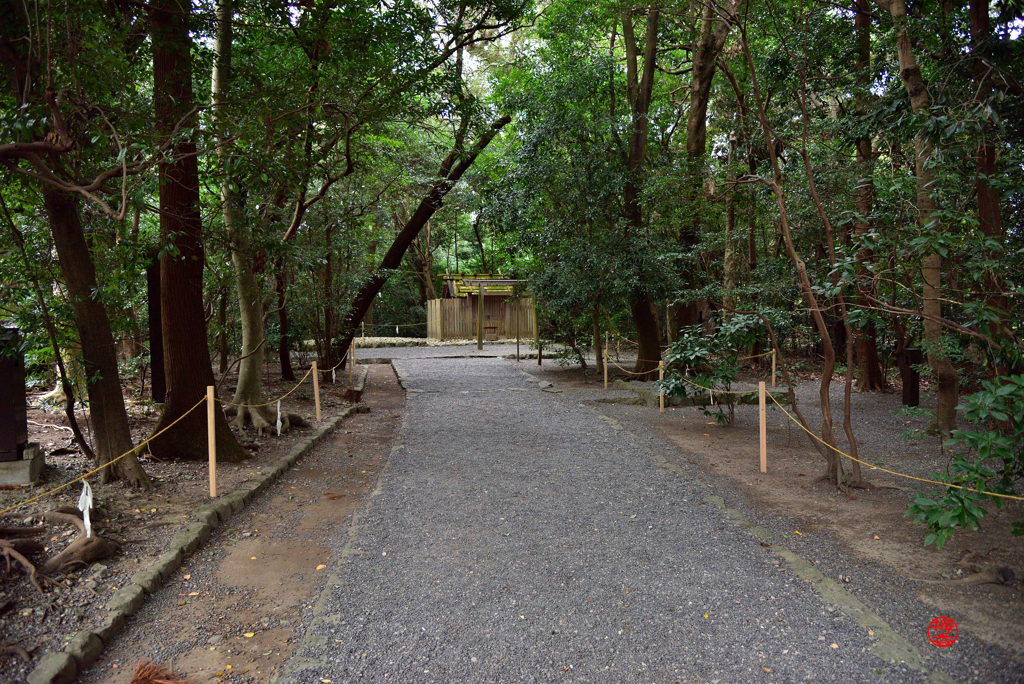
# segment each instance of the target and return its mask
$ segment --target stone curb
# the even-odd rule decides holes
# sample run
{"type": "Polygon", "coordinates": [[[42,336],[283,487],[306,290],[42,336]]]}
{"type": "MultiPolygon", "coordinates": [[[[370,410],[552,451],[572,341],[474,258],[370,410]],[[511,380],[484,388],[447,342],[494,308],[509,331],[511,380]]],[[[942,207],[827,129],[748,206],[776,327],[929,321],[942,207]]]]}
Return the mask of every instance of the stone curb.
{"type": "MultiPolygon", "coordinates": [[[[27,677],[28,684],[71,684],[84,669],[98,658],[104,647],[123,629],[126,619],[140,610],[149,594],[155,593],[183,561],[209,540],[213,529],[225,523],[320,443],[349,415],[370,412],[366,404],[357,404],[328,419],[308,437],[299,442],[284,456],[272,464],[269,471],[258,476],[238,489],[194,509],[188,516],[190,523],[175,534],[166,552],[145,569],[132,575],[129,584],[114,592],[107,604],[107,617],[97,631],[80,631],[69,641],[64,651],[46,653],[27,677]]],[[[358,389],[362,391],[368,372],[367,368],[357,382],[358,389]]]]}

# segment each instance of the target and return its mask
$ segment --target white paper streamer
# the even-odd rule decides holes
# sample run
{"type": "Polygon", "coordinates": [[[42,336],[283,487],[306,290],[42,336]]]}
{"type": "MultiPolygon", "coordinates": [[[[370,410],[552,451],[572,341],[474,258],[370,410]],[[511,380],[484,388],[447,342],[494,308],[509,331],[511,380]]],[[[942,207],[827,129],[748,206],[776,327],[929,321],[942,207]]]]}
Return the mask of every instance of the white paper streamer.
{"type": "Polygon", "coordinates": [[[280,436],[282,427],[281,412],[281,403],[279,399],[276,404],[277,412],[277,416],[276,425],[277,435],[280,436]]]}
{"type": "Polygon", "coordinates": [[[91,488],[88,482],[83,480],[83,489],[78,502],[78,508],[83,514],[83,519],[86,532],[86,538],[91,537],[91,531],[90,510],[93,506],[93,496],[91,488]]]}
{"type": "Polygon", "coordinates": [[[397,336],[399,333],[399,327],[397,324],[395,327],[395,332],[397,336]]]}
{"type": "Polygon", "coordinates": [[[332,371],[332,384],[336,384],[336,372],[333,368],[332,371]]]}

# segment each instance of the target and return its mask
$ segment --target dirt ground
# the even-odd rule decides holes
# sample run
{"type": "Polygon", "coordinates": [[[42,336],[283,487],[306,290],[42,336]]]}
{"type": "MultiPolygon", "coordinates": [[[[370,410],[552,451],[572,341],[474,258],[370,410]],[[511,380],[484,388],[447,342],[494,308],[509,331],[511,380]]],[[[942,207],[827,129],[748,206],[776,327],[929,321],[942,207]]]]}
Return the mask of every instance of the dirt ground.
{"type": "MultiPolygon", "coordinates": [[[[131,575],[147,567],[163,551],[169,539],[186,523],[185,514],[209,499],[207,463],[163,462],[145,455],[140,460],[154,483],[153,491],[142,493],[126,489],[119,484],[93,485],[94,499],[93,524],[98,533],[119,543],[117,554],[86,570],[45,579],[43,595],[33,589],[21,567],[0,565],[0,646],[18,646],[31,653],[33,662],[44,652],[63,648],[65,641],[79,631],[96,627],[102,622],[110,595],[128,582],[131,575]]],[[[0,510],[26,500],[86,473],[91,466],[74,443],[62,409],[52,410],[38,406],[39,393],[29,397],[29,440],[39,443],[48,456],[39,486],[0,490],[0,510]]],[[[230,492],[273,463],[314,428],[296,428],[279,436],[272,434],[259,435],[250,428],[236,436],[248,447],[252,458],[238,464],[218,464],[218,492],[230,492]]],[[[76,484],[0,518],[3,525],[38,525],[41,513],[62,506],[76,506],[82,485],[76,484]]],[[[138,387],[127,387],[125,396],[134,442],[139,443],[148,436],[160,413],[147,396],[139,398],[138,387]]],[[[282,411],[302,415],[311,426],[316,424],[311,377],[282,403],[282,411]]],[[[331,417],[348,405],[342,398],[349,377],[346,373],[337,375],[338,384],[321,383],[322,416],[331,417]]],[[[45,554],[31,559],[38,567],[69,544],[77,534],[69,527],[50,526],[42,540],[46,545],[45,554]]],[[[279,366],[267,365],[264,378],[264,397],[271,398],[284,394],[296,384],[280,380],[279,366]]],[[[12,655],[0,655],[1,681],[25,676],[33,665],[12,655]]],[[[229,375],[218,396],[230,400],[235,377],[229,375]]],[[[89,411],[78,411],[78,421],[89,438],[89,411]]],[[[295,368],[299,378],[308,368],[295,368]]]]}
{"type": "Polygon", "coordinates": [[[248,683],[270,681],[280,666],[290,657],[301,612],[308,609],[322,587],[321,571],[331,560],[323,540],[348,524],[378,479],[401,423],[405,397],[390,366],[370,366],[364,398],[371,413],[351,415],[335,432],[248,508],[215,531],[212,541],[188,560],[129,622],[127,629],[79,681],[123,684],[130,681],[135,664],[144,658],[158,661],[196,682],[248,683]]]}
{"type": "MultiPolygon", "coordinates": [[[[941,551],[923,545],[925,527],[903,516],[916,491],[935,491],[936,487],[889,475],[865,466],[864,477],[873,487],[843,493],[819,479],[825,464],[805,435],[778,411],[768,417],[768,474],[759,473],[758,406],[738,406],[734,424],[724,427],[694,407],[668,407],[663,415],[656,407],[613,405],[595,402],[603,390],[601,378],[592,372],[584,380],[577,367],[565,368],[546,363],[541,371],[533,364],[523,369],[551,380],[567,392],[580,392],[598,411],[623,410],[656,429],[681,449],[676,457],[716,478],[724,478],[747,496],[755,508],[794,520],[801,532],[833,535],[854,556],[886,565],[917,585],[916,598],[936,609],[937,614],[957,614],[960,625],[984,641],[1002,648],[1024,662],[1024,538],[1011,536],[1010,525],[1023,517],[1021,504],[1012,502],[985,518],[980,531],[958,530],[941,551]],[[950,583],[969,574],[1002,567],[1008,567],[1017,575],[1014,583],[1001,585],[960,586],[950,583]]],[[[918,477],[944,470],[951,455],[940,449],[939,439],[922,434],[929,418],[900,412],[901,396],[898,387],[886,393],[856,393],[852,399],[853,423],[860,442],[860,460],[918,477]],[[906,431],[914,431],[913,438],[900,438],[906,431]]],[[[812,427],[821,422],[817,406],[818,379],[808,375],[797,380],[796,395],[812,427]]],[[[842,382],[832,384],[833,410],[841,433],[842,409],[842,382]]],[[[764,369],[743,378],[750,384],[765,378],[764,369]]],[[[922,386],[922,407],[926,404],[928,386],[922,386]]],[[[613,373],[612,378],[630,379],[623,373],[613,373]]],[[[845,439],[837,446],[846,449],[845,439]]]]}

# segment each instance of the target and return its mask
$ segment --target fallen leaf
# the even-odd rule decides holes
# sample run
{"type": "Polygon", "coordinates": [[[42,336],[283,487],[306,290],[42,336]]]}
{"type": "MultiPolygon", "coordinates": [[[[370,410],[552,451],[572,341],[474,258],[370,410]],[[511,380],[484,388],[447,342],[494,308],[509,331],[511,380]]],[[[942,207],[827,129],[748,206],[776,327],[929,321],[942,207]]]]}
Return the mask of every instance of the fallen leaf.
{"type": "Polygon", "coordinates": [[[831,645],[830,643],[830,648],[834,649],[838,649],[839,647],[836,643],[832,643],[831,645]]]}
{"type": "Polygon", "coordinates": [[[763,547],[769,548],[772,546],[769,544],[764,542],[760,542],[760,545],[763,547]]]}
{"type": "Polygon", "coordinates": [[[321,564],[317,566],[316,567],[315,569],[319,571],[327,567],[325,564],[321,564]]]}
{"type": "Polygon", "coordinates": [[[251,560],[257,560],[257,557],[251,557],[251,560]]]}
{"type": "Polygon", "coordinates": [[[874,636],[874,631],[869,629],[868,632],[869,636],[874,636]]]}
{"type": "Polygon", "coordinates": [[[525,619],[525,616],[521,615],[520,616],[521,619],[525,619]]]}
{"type": "Polygon", "coordinates": [[[187,574],[183,576],[184,581],[185,580],[189,580],[191,578],[191,574],[187,574]]]}
{"type": "Polygon", "coordinates": [[[877,535],[876,535],[872,538],[875,540],[880,540],[880,537],[877,535]]]}
{"type": "Polygon", "coordinates": [[[328,493],[325,494],[325,498],[329,500],[335,500],[344,496],[346,495],[342,494],[328,492],[328,493]]]}
{"type": "Polygon", "coordinates": [[[243,636],[247,638],[251,638],[256,634],[252,632],[248,632],[250,633],[244,633],[243,636]]]}
{"type": "Polygon", "coordinates": [[[329,684],[333,681],[330,679],[322,679],[319,681],[325,684],[329,684]]]}
{"type": "Polygon", "coordinates": [[[704,618],[709,618],[709,614],[707,613],[705,613],[704,616],[704,618]]]}
{"type": "Polygon", "coordinates": [[[270,651],[264,652],[263,651],[262,655],[265,656],[272,654],[273,651],[271,649],[270,651]]]}
{"type": "Polygon", "coordinates": [[[227,664],[226,669],[232,669],[232,666],[227,664]]]}
{"type": "Polygon", "coordinates": [[[199,594],[199,592],[191,592],[187,595],[190,596],[198,596],[199,594]]]}
{"type": "Polygon", "coordinates": [[[763,666],[760,668],[766,673],[773,673],[773,670],[770,668],[763,666]]]}
{"type": "Polygon", "coordinates": [[[214,675],[220,677],[224,675],[224,670],[222,670],[217,672],[214,675]]]}
{"type": "Polygon", "coordinates": [[[803,536],[801,532],[797,531],[794,531],[794,535],[795,534],[799,536],[803,536]]]}

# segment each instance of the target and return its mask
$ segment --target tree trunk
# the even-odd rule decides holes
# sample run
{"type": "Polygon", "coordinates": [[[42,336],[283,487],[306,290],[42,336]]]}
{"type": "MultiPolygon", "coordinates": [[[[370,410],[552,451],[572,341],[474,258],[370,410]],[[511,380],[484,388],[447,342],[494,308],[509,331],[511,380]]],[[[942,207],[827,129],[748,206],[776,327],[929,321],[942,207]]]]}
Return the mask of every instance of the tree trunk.
{"type": "Polygon", "coordinates": [[[279,337],[278,354],[282,380],[295,382],[296,378],[291,364],[287,299],[287,284],[288,276],[283,257],[278,259],[275,265],[275,292],[277,296],[277,301],[279,324],[279,337]]]}
{"type": "MultiPolygon", "coordinates": [[[[628,92],[632,115],[632,129],[626,166],[628,172],[623,194],[624,214],[628,228],[635,234],[641,233],[643,226],[640,193],[644,180],[650,105],[655,71],[660,10],[652,5],[647,11],[647,22],[643,47],[643,72],[639,71],[637,47],[633,26],[633,9],[626,10],[623,15],[623,43],[626,55],[628,92]]],[[[632,317],[637,331],[639,350],[633,373],[640,374],[640,379],[652,379],[661,362],[661,343],[660,330],[645,288],[639,286],[628,295],[632,317]]]]}
{"type": "MultiPolygon", "coordinates": [[[[856,194],[857,219],[854,226],[854,233],[862,242],[872,229],[872,216],[875,194],[873,175],[874,155],[871,138],[867,136],[856,141],[856,164],[858,171],[856,194]]],[[[874,321],[869,319],[856,329],[857,386],[859,391],[880,391],[887,388],[887,383],[883,374],[877,349],[877,335],[874,321]]],[[[856,67],[859,92],[856,98],[857,109],[862,113],[867,109],[866,91],[870,84],[870,29],[871,23],[870,0],[856,0],[854,23],[856,47],[856,67]]],[[[858,250],[857,291],[857,305],[864,312],[871,307],[870,299],[876,294],[874,275],[875,256],[870,248],[863,246],[858,250]]]]}
{"type": "MultiPolygon", "coordinates": [[[[944,438],[957,426],[956,407],[958,403],[958,374],[943,348],[943,333],[941,299],[942,257],[934,252],[928,252],[922,259],[923,288],[922,295],[922,307],[924,332],[928,362],[937,380],[937,403],[935,427],[944,438]]],[[[909,96],[914,114],[925,111],[930,107],[930,97],[913,53],[906,9],[904,0],[875,0],[892,15],[897,38],[897,48],[901,79],[909,96]]],[[[933,171],[929,164],[933,149],[931,143],[922,133],[915,138],[915,167],[919,221],[923,229],[929,230],[936,207],[932,189],[935,180],[933,171]]]]}
{"type": "MultiPolygon", "coordinates": [[[[684,221],[680,231],[679,240],[685,250],[695,251],[699,242],[700,224],[700,214],[698,209],[703,192],[704,175],[703,166],[707,144],[707,114],[710,96],[718,61],[731,28],[730,23],[722,17],[715,3],[711,0],[702,0],[699,4],[701,13],[699,34],[692,53],[692,64],[689,107],[687,111],[686,146],[688,169],[683,193],[691,207],[689,217],[684,221]]],[[[702,313],[706,308],[705,302],[697,301],[676,308],[677,328],[702,323],[702,313]]],[[[697,287],[697,273],[690,273],[683,286],[691,289],[697,287]]],[[[737,0],[727,0],[722,13],[733,14],[738,4],[737,0]]]]}
{"type": "MultiPolygon", "coordinates": [[[[979,227],[984,236],[1002,245],[1005,239],[1002,227],[999,200],[999,191],[990,186],[987,179],[997,173],[998,148],[989,139],[989,130],[984,128],[977,152],[975,188],[977,194],[979,227]]],[[[985,43],[990,36],[989,0],[971,0],[969,11],[973,49],[977,54],[974,78],[977,99],[982,102],[991,95],[990,69],[985,62],[988,58],[988,51],[985,43]]],[[[1004,337],[1010,329],[1009,302],[1004,289],[1003,279],[999,273],[991,271],[987,274],[985,284],[987,305],[993,309],[995,336],[1004,337]]],[[[997,360],[996,373],[1007,372],[1005,365],[997,360]]],[[[991,254],[991,258],[996,258],[997,254],[991,254]]]]}
{"type": "MultiPolygon", "coordinates": [[[[217,21],[214,63],[211,78],[211,96],[215,134],[219,143],[218,154],[225,174],[221,186],[222,215],[229,244],[238,300],[242,340],[237,382],[232,402],[238,406],[233,425],[241,430],[249,421],[261,434],[276,422],[276,413],[268,406],[263,406],[262,382],[265,354],[265,335],[261,288],[254,271],[254,261],[248,229],[244,224],[237,184],[228,171],[233,150],[225,143],[225,130],[229,125],[226,109],[230,93],[233,32],[233,11],[232,0],[218,0],[216,11],[217,21]]],[[[282,432],[290,426],[286,415],[282,413],[282,432]]]]}
{"type": "Polygon", "coordinates": [[[219,326],[218,343],[220,360],[219,367],[219,371],[222,375],[227,372],[229,359],[228,358],[229,354],[227,332],[227,295],[226,291],[222,291],[219,298],[218,324],[219,326]]]}
{"type": "MultiPolygon", "coordinates": [[[[95,297],[97,286],[94,266],[81,224],[78,198],[43,185],[43,196],[61,271],[75,315],[75,323],[78,330],[86,375],[90,410],[93,426],[95,465],[100,466],[133,449],[133,445],[119,377],[115,343],[107,314],[101,302],[95,297]]],[[[133,454],[120,459],[110,468],[100,472],[100,482],[106,482],[112,476],[134,487],[149,489],[153,486],[133,454]]]]}
{"type": "MultiPolygon", "coordinates": [[[[185,137],[175,145],[173,156],[159,164],[160,229],[165,243],[176,247],[161,256],[161,299],[167,384],[166,402],[153,434],[166,430],[150,444],[156,457],[204,461],[207,457],[206,410],[195,407],[214,383],[203,304],[203,270],[205,264],[201,225],[198,168],[195,143],[185,137]]],[[[179,122],[194,116],[191,74],[191,38],[189,32],[190,4],[184,0],[156,0],[150,4],[150,15],[154,81],[154,109],[158,135],[169,136],[179,122]]],[[[214,411],[217,455],[218,460],[232,462],[242,460],[247,456],[231,432],[222,410],[214,411]]]]}
{"type": "Polygon", "coordinates": [[[151,261],[146,269],[147,285],[147,303],[149,327],[150,365],[151,381],[151,398],[154,403],[164,404],[166,396],[166,380],[164,358],[160,276],[160,262],[155,252],[151,257],[151,261]]]}
{"type": "Polygon", "coordinates": [[[341,354],[346,353],[360,323],[388,278],[398,269],[407,250],[436,211],[442,206],[444,197],[496,135],[512,120],[509,116],[504,116],[495,122],[481,136],[473,148],[466,150],[457,146],[441,164],[437,177],[415,211],[398,234],[376,270],[355,296],[345,317],[339,347],[341,354]]]}
{"type": "Polygon", "coordinates": [[[736,219],[736,201],[738,190],[735,184],[736,178],[735,165],[739,142],[737,131],[732,131],[729,136],[729,153],[727,161],[727,182],[729,186],[726,192],[725,239],[723,266],[723,304],[728,309],[736,309],[736,298],[735,294],[741,262],[740,255],[742,244],[737,230],[736,219]]]}

